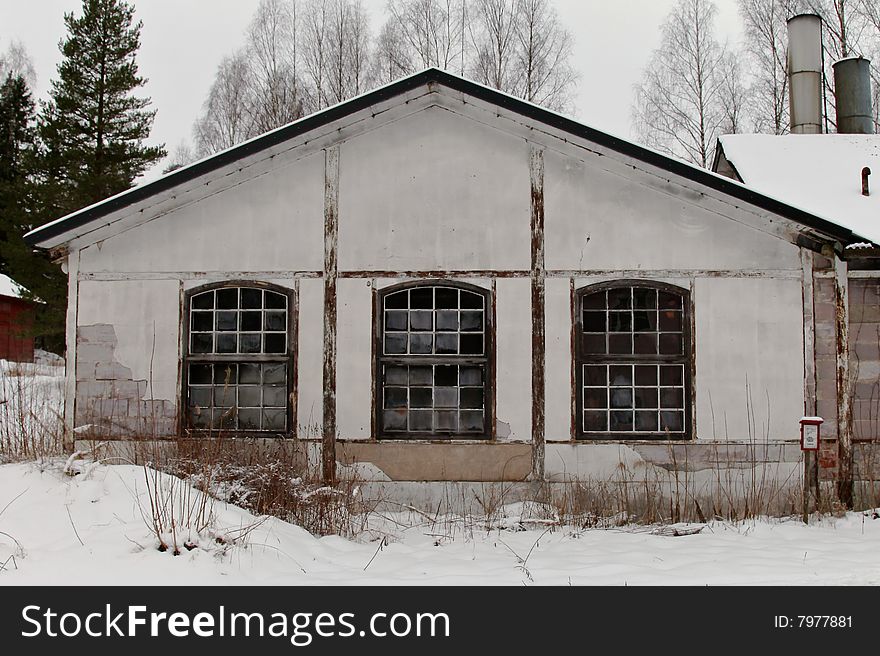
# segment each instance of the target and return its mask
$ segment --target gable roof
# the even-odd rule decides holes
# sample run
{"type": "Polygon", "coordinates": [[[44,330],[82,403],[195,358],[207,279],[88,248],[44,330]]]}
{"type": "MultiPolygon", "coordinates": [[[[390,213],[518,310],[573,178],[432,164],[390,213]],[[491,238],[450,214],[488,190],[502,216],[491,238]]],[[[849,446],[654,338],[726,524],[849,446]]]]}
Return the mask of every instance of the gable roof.
{"type": "Polygon", "coordinates": [[[727,178],[582,124],[556,113],[507,94],[435,68],[430,68],[367,93],[305,117],[183,168],[171,172],[156,180],[130,189],[37,228],[25,235],[25,241],[32,246],[46,246],[49,241],[76,230],[120,210],[266,149],[352,114],[424,86],[437,84],[473,97],[670,172],[791,220],[847,244],[866,240],[847,228],[763,194],[727,178]]]}
{"type": "Polygon", "coordinates": [[[793,135],[735,134],[720,137],[714,168],[727,164],[730,172],[751,188],[854,231],[876,244],[880,244],[880,135],[833,134],[813,135],[793,135]],[[871,186],[875,189],[868,197],[861,194],[861,171],[868,166],[876,175],[871,186]]]}

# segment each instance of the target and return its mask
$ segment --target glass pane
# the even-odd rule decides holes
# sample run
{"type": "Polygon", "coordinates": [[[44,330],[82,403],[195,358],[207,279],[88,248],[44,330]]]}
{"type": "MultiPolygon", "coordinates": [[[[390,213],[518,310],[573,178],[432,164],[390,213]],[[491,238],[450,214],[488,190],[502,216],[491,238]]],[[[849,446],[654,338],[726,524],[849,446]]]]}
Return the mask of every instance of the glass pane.
{"type": "Polygon", "coordinates": [[[260,422],[262,412],[260,408],[245,408],[238,411],[238,428],[241,430],[260,430],[260,422]]]}
{"type": "Polygon", "coordinates": [[[242,384],[260,384],[261,382],[260,365],[255,363],[241,363],[239,366],[239,375],[238,382],[242,384]]]}
{"type": "Polygon", "coordinates": [[[649,309],[657,307],[657,293],[655,289],[633,288],[633,300],[634,308],[640,308],[649,309]]]}
{"type": "Polygon", "coordinates": [[[429,410],[411,410],[409,413],[409,430],[411,431],[430,432],[433,427],[433,413],[429,410]]]}
{"type": "Polygon", "coordinates": [[[610,384],[614,386],[632,386],[632,365],[612,365],[609,369],[610,384]]]}
{"type": "Polygon", "coordinates": [[[191,364],[189,367],[189,377],[188,375],[189,384],[210,384],[212,381],[212,365],[208,364],[191,364]]]}
{"type": "Polygon", "coordinates": [[[407,406],[407,389],[400,387],[386,387],[384,397],[385,402],[384,405],[385,408],[398,408],[407,406]]]}
{"type": "Polygon", "coordinates": [[[432,385],[434,381],[433,378],[434,374],[431,366],[425,366],[421,367],[417,366],[411,366],[409,369],[409,385],[432,385]]]}
{"type": "Polygon", "coordinates": [[[433,330],[433,312],[425,311],[413,311],[409,313],[409,318],[410,330],[417,331],[429,331],[433,330]]]}
{"type": "Polygon", "coordinates": [[[217,386],[213,388],[213,405],[217,407],[230,407],[236,404],[236,387],[234,386],[217,386]]]}
{"type": "Polygon", "coordinates": [[[610,334],[608,337],[609,353],[614,354],[632,354],[632,334],[610,334]]]}
{"type": "Polygon", "coordinates": [[[681,334],[671,333],[666,333],[664,334],[660,334],[659,343],[659,350],[660,354],[683,354],[683,342],[681,334]]]}
{"type": "Polygon", "coordinates": [[[655,331],[657,323],[657,313],[653,311],[635,311],[633,314],[633,330],[638,332],[655,331]]]}
{"type": "Polygon", "coordinates": [[[459,335],[456,333],[438,333],[435,338],[436,348],[436,353],[441,354],[454,354],[458,353],[458,341],[459,335]]]}
{"type": "Polygon", "coordinates": [[[277,386],[263,387],[263,405],[267,407],[286,407],[287,403],[287,391],[285,387],[277,386]]]}
{"type": "Polygon", "coordinates": [[[393,366],[385,366],[385,383],[390,384],[407,385],[408,379],[407,367],[393,366]]]}
{"type": "Polygon", "coordinates": [[[282,431],[286,429],[286,410],[282,409],[263,409],[263,430],[278,430],[282,431]]]}
{"type": "Polygon", "coordinates": [[[606,292],[602,291],[583,296],[583,309],[589,309],[604,310],[606,307],[606,292]]]}
{"type": "Polygon", "coordinates": [[[604,334],[586,334],[582,336],[582,344],[584,353],[589,354],[606,354],[606,335],[604,334]]]}
{"type": "Polygon", "coordinates": [[[238,329],[237,322],[238,316],[238,312],[216,312],[216,329],[219,331],[234,331],[238,329]]]}
{"type": "Polygon", "coordinates": [[[193,296],[191,303],[193,309],[214,309],[214,291],[208,291],[193,296]]]}
{"type": "Polygon", "coordinates": [[[659,327],[660,331],[680,332],[682,329],[682,312],[667,310],[659,312],[659,327]]]}
{"type": "Polygon", "coordinates": [[[615,411],[609,412],[610,428],[611,431],[633,431],[633,412],[615,411]]]}
{"type": "Polygon", "coordinates": [[[662,388],[660,391],[660,407],[665,408],[672,408],[676,409],[684,407],[683,393],[683,389],[679,388],[662,388]]]}
{"type": "Polygon", "coordinates": [[[258,311],[241,312],[241,330],[248,331],[258,331],[262,329],[262,313],[258,311]]]}
{"type": "Polygon", "coordinates": [[[608,290],[608,308],[612,310],[622,310],[631,308],[631,288],[627,287],[623,288],[617,288],[608,290]]]}
{"type": "Polygon", "coordinates": [[[287,297],[282,294],[266,290],[265,293],[265,308],[270,309],[287,309],[287,297]]]}
{"type": "Polygon", "coordinates": [[[414,408],[429,408],[433,407],[432,398],[433,400],[432,388],[428,387],[424,388],[416,387],[409,388],[409,399],[410,397],[409,407],[414,408]]]}
{"type": "Polygon", "coordinates": [[[607,385],[607,367],[603,365],[585,365],[583,371],[584,380],[583,383],[586,386],[603,386],[607,385]]]}
{"type": "Polygon", "coordinates": [[[434,424],[435,430],[442,431],[448,431],[453,432],[457,430],[457,419],[458,413],[454,411],[438,411],[434,413],[434,424]]]}
{"type": "Polygon", "coordinates": [[[384,307],[387,309],[406,309],[408,306],[408,291],[404,290],[404,291],[395,292],[386,296],[384,300],[384,307]]]}
{"type": "MultiPolygon", "coordinates": [[[[259,333],[242,333],[240,336],[240,340],[239,344],[241,353],[260,353],[262,349],[261,336],[259,333]]],[[[276,336],[281,338],[283,341],[283,336],[276,336]]],[[[270,337],[268,334],[266,338],[270,337]]]]}
{"type": "Polygon", "coordinates": [[[604,411],[584,411],[584,431],[607,431],[608,429],[607,419],[608,413],[604,411]]]}
{"type": "Polygon", "coordinates": [[[464,309],[483,309],[483,296],[479,294],[463,290],[460,290],[460,307],[464,309]]]}
{"type": "Polygon", "coordinates": [[[607,313],[603,311],[585,311],[583,314],[583,328],[584,332],[607,332],[607,320],[606,322],[607,313]]]}
{"type": "Polygon", "coordinates": [[[460,407],[470,409],[482,409],[484,401],[483,398],[483,388],[462,388],[460,391],[460,407]]]}
{"type": "Polygon", "coordinates": [[[240,386],[238,389],[238,407],[260,407],[262,404],[262,391],[261,387],[255,386],[240,386]]]}
{"type": "Polygon", "coordinates": [[[268,354],[280,354],[286,352],[286,343],[287,337],[285,333],[267,333],[264,338],[265,344],[264,352],[268,354]]]}
{"type": "MultiPolygon", "coordinates": [[[[286,331],[286,313],[282,311],[267,311],[265,314],[265,320],[263,329],[267,331],[286,331]]],[[[245,329],[244,324],[242,329],[245,329]]]]}
{"type": "Polygon", "coordinates": [[[449,288],[437,288],[435,291],[435,307],[440,308],[453,309],[458,308],[458,290],[449,288]]]}
{"type": "Polygon", "coordinates": [[[433,309],[433,288],[419,288],[410,290],[410,309],[433,309]]]}
{"type": "Polygon", "coordinates": [[[191,353],[211,353],[213,350],[213,333],[193,333],[191,336],[191,353]]]}
{"type": "Polygon", "coordinates": [[[607,388],[585,388],[583,391],[583,408],[595,409],[606,408],[608,404],[607,397],[607,388]]]}
{"type": "Polygon", "coordinates": [[[287,380],[287,364],[268,364],[263,366],[263,380],[264,384],[285,384],[287,380]]]}
{"type": "Polygon", "coordinates": [[[668,365],[670,366],[660,365],[660,384],[664,386],[678,386],[682,385],[682,367],[679,365],[668,365]]]}
{"type": "Polygon", "coordinates": [[[458,315],[457,311],[444,310],[436,312],[436,330],[441,331],[457,331],[459,328],[458,315]]]}
{"type": "Polygon", "coordinates": [[[391,431],[406,431],[407,415],[406,410],[385,410],[383,413],[383,429],[391,431]]]}
{"type": "Polygon", "coordinates": [[[235,421],[233,409],[231,408],[214,408],[212,412],[212,427],[216,429],[230,429],[234,428],[235,421]]]}
{"type": "Polygon", "coordinates": [[[647,412],[645,411],[640,412],[635,412],[635,430],[640,431],[658,431],[658,419],[656,411],[647,412]]]}
{"type": "Polygon", "coordinates": [[[458,387],[436,387],[434,390],[434,407],[449,408],[454,408],[458,406],[458,387]]]}
{"type": "Polygon", "coordinates": [[[189,395],[189,405],[194,406],[199,406],[203,408],[212,406],[212,390],[208,387],[191,387],[189,395]]]}
{"type": "Polygon", "coordinates": [[[405,311],[385,311],[385,330],[398,331],[406,331],[408,324],[408,313],[405,311]]]}
{"type": "Polygon", "coordinates": [[[660,430],[675,432],[682,432],[684,429],[684,413],[680,411],[660,411],[660,430]]]}
{"type": "Polygon", "coordinates": [[[214,368],[213,383],[227,386],[234,385],[237,379],[237,364],[217,364],[214,368]]]}
{"type": "Polygon", "coordinates": [[[428,354],[432,353],[433,347],[433,334],[412,333],[410,336],[410,354],[428,354]]]}
{"type": "Polygon", "coordinates": [[[483,382],[482,377],[482,370],[477,367],[461,367],[459,370],[459,385],[482,385],[483,382]]]}
{"type": "Polygon", "coordinates": [[[385,336],[384,352],[387,354],[405,354],[407,347],[407,335],[398,333],[386,333],[385,336]]]}
{"type": "Polygon", "coordinates": [[[635,388],[635,408],[658,408],[658,390],[655,388],[635,388]]]}
{"type": "Polygon", "coordinates": [[[646,385],[648,386],[657,384],[657,369],[656,365],[635,365],[635,385],[646,385]]]}
{"type": "Polygon", "coordinates": [[[661,291],[658,295],[658,304],[661,309],[682,309],[682,297],[673,293],[661,291]]]}
{"type": "Polygon", "coordinates": [[[458,384],[458,371],[456,366],[439,366],[439,365],[434,368],[434,380],[433,382],[435,386],[454,386],[458,384]]]}
{"type": "Polygon", "coordinates": [[[213,312],[199,312],[197,311],[192,313],[192,331],[203,331],[208,332],[213,331],[213,312]]]}
{"type": "Polygon", "coordinates": [[[237,335],[233,333],[234,334],[217,334],[217,353],[237,353],[237,335]]]}
{"type": "Polygon", "coordinates": [[[241,307],[248,309],[258,309],[262,308],[262,290],[250,288],[241,288],[241,307]]]}
{"type": "Polygon", "coordinates": [[[239,292],[238,288],[230,288],[228,289],[220,289],[216,291],[217,299],[217,307],[221,309],[238,309],[238,296],[239,292]]]}
{"type": "Polygon", "coordinates": [[[208,409],[204,409],[197,407],[192,409],[189,415],[193,428],[209,428],[211,420],[211,411],[208,409]]]}
{"type": "Polygon", "coordinates": [[[460,353],[463,355],[468,354],[481,355],[483,352],[483,338],[482,334],[460,334],[460,353]]]}
{"type": "Polygon", "coordinates": [[[632,313],[628,312],[610,312],[608,316],[609,332],[627,332],[632,330],[632,313]]]}
{"type": "Polygon", "coordinates": [[[471,311],[463,311],[461,314],[461,331],[483,331],[483,314],[481,311],[477,312],[471,311]]]}
{"type": "Polygon", "coordinates": [[[466,410],[459,413],[459,430],[462,432],[483,432],[484,430],[483,411],[478,411],[466,410]]]}
{"type": "Polygon", "coordinates": [[[610,408],[633,408],[633,398],[632,389],[628,388],[611,388],[609,393],[610,399],[610,408]]]}
{"type": "Polygon", "coordinates": [[[642,334],[636,333],[633,337],[634,354],[657,354],[657,334],[642,334]]]}

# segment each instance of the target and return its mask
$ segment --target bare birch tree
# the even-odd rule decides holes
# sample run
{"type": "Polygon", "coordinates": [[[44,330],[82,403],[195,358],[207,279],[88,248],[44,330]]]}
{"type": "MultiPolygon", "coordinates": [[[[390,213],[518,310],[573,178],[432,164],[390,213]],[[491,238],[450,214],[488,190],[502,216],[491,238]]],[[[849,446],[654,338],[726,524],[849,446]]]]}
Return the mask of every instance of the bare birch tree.
{"type": "Polygon", "coordinates": [[[474,79],[483,84],[513,94],[518,81],[515,69],[517,40],[516,27],[517,0],[476,0],[472,15],[471,30],[475,53],[471,71],[474,79]]]}
{"type": "Polygon", "coordinates": [[[468,17],[468,8],[466,0],[389,0],[387,7],[389,16],[387,20],[395,25],[395,33],[405,45],[408,62],[407,67],[412,70],[435,67],[462,74],[466,71],[469,57],[467,41],[465,30],[468,17]]]}
{"type": "Polygon", "coordinates": [[[413,64],[399,23],[395,20],[387,20],[382,26],[378,35],[373,49],[372,78],[375,84],[380,85],[387,84],[414,72],[413,64]]]}
{"type": "Polygon", "coordinates": [[[714,35],[715,5],[708,0],[679,0],[662,26],[662,44],[653,54],[640,83],[636,84],[633,111],[634,124],[639,138],[649,146],[704,167],[711,165],[710,158],[724,119],[722,104],[723,66],[726,48],[717,41],[714,35]]]}
{"type": "Polygon", "coordinates": [[[203,113],[196,122],[194,130],[196,153],[200,157],[215,153],[235,145],[254,135],[253,124],[248,111],[249,79],[249,65],[244,51],[223,59],[218,68],[216,76],[203,107],[203,113]]]}
{"type": "Polygon", "coordinates": [[[36,81],[36,72],[31,59],[23,43],[19,41],[11,41],[5,52],[0,53],[0,85],[10,74],[14,77],[22,76],[29,88],[34,88],[36,81]]]}

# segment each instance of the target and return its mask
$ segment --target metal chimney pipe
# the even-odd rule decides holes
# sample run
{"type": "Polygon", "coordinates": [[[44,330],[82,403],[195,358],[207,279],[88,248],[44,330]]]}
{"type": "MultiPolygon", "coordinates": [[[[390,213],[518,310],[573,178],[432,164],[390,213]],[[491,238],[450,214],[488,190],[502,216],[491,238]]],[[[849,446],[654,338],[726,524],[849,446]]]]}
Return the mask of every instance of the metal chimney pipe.
{"type": "Polygon", "coordinates": [[[834,76],[838,133],[855,134],[874,134],[874,125],[872,111],[871,85],[870,74],[870,61],[862,57],[854,57],[841,60],[833,64],[834,76]]]}
{"type": "Polygon", "coordinates": [[[794,134],[822,134],[822,43],[821,39],[822,21],[817,14],[801,14],[788,19],[788,52],[790,131],[794,134]]]}

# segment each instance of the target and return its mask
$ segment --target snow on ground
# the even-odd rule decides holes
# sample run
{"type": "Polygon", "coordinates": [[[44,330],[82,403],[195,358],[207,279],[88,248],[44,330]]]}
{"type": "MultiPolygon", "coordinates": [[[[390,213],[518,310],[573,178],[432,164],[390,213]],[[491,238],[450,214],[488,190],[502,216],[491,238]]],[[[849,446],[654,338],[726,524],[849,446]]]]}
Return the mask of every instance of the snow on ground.
{"type": "MultiPolygon", "coordinates": [[[[368,532],[355,542],[335,536],[316,538],[299,527],[274,518],[258,518],[237,507],[213,501],[213,522],[199,535],[180,534],[179,545],[188,539],[199,544],[177,556],[158,550],[158,539],[150,527],[151,513],[144,467],[77,462],[78,475],[65,474],[62,461],[46,464],[23,463],[0,465],[0,585],[335,585],[778,585],[880,585],[880,522],[871,512],[816,519],[809,527],[793,519],[708,524],[698,533],[677,536],[657,534],[650,526],[582,530],[572,527],[543,527],[528,530],[488,529],[476,520],[445,518],[437,522],[405,516],[374,515],[368,532]]],[[[177,482],[177,498],[198,499],[198,493],[177,482]]],[[[166,490],[171,478],[159,480],[166,490]]]]}

